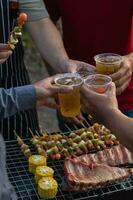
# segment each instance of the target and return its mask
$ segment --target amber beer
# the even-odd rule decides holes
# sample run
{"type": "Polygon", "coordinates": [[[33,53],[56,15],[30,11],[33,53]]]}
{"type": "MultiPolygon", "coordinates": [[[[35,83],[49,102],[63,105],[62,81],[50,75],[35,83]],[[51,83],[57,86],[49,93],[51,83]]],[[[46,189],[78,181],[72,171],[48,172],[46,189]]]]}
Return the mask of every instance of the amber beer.
{"type": "Polygon", "coordinates": [[[83,82],[82,78],[78,75],[73,73],[68,73],[61,75],[57,78],[56,77],[55,83],[58,85],[63,85],[68,86],[66,85],[73,86],[73,91],[69,93],[59,93],[58,96],[59,96],[60,108],[61,114],[66,117],[73,117],[79,114],[80,112],[80,87],[83,82]]]}
{"type": "Polygon", "coordinates": [[[122,60],[122,56],[118,55],[119,54],[107,53],[102,53],[104,54],[99,54],[94,57],[96,64],[96,73],[101,74],[109,75],[114,73],[117,72],[120,67],[122,60]]]}
{"type": "Polygon", "coordinates": [[[92,90],[98,93],[105,93],[106,89],[107,90],[109,85],[111,84],[112,80],[109,76],[105,75],[97,74],[93,75],[88,76],[88,77],[85,81],[85,85],[87,85],[87,87],[88,87],[92,90]]]}

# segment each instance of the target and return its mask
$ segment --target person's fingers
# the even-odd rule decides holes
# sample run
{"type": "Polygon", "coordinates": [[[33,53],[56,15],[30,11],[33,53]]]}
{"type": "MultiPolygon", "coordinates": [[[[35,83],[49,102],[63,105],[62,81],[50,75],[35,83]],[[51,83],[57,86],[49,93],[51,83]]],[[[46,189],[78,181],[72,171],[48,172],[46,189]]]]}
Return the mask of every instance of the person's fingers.
{"type": "Polygon", "coordinates": [[[69,93],[73,91],[73,87],[71,86],[63,86],[51,85],[50,91],[51,89],[52,94],[59,93],[69,93]]]}
{"type": "Polygon", "coordinates": [[[89,64],[84,62],[78,61],[77,62],[78,70],[77,68],[78,71],[83,70],[91,71],[95,71],[95,66],[89,64]]]}
{"type": "Polygon", "coordinates": [[[54,102],[53,102],[46,100],[44,106],[54,109],[58,109],[57,110],[59,109],[59,105],[58,105],[54,102]]]}
{"type": "Polygon", "coordinates": [[[37,101],[37,107],[43,107],[43,106],[54,109],[59,109],[59,105],[56,104],[56,102],[52,101],[49,99],[41,100],[43,99],[37,101]]]}
{"type": "Polygon", "coordinates": [[[105,93],[106,94],[112,96],[112,95],[116,96],[116,88],[115,83],[112,82],[108,87],[108,88],[105,93]]]}
{"type": "Polygon", "coordinates": [[[115,82],[116,87],[119,87],[125,84],[125,82],[130,82],[131,78],[131,74],[130,76],[129,73],[125,73],[125,75],[120,78],[120,79],[115,81],[115,82]]]}
{"type": "Polygon", "coordinates": [[[3,52],[0,52],[0,59],[7,59],[12,53],[12,51],[7,51],[3,52]]]}
{"type": "Polygon", "coordinates": [[[63,74],[58,74],[51,76],[46,79],[52,84],[55,84],[56,77],[57,79],[59,77],[63,74]]]}
{"type": "Polygon", "coordinates": [[[80,122],[83,122],[85,119],[82,114],[83,113],[79,113],[76,117],[80,122]]]}
{"type": "Polygon", "coordinates": [[[117,72],[109,76],[112,78],[113,82],[114,82],[122,77],[126,74],[129,69],[126,67],[121,67],[117,72]]]}
{"type": "Polygon", "coordinates": [[[123,93],[124,90],[128,87],[130,82],[128,81],[126,82],[125,83],[125,84],[121,86],[116,88],[116,94],[117,96],[123,93]]]}
{"type": "Polygon", "coordinates": [[[83,126],[83,124],[82,120],[78,119],[77,117],[73,117],[72,119],[71,117],[71,122],[78,126],[83,126]]]}
{"type": "Polygon", "coordinates": [[[6,51],[10,50],[10,45],[6,44],[0,43],[0,53],[2,51],[6,51]]]}
{"type": "Polygon", "coordinates": [[[89,99],[89,101],[93,100],[93,98],[96,98],[100,96],[102,94],[97,93],[94,91],[90,89],[89,88],[89,87],[84,85],[81,90],[81,94],[82,92],[84,96],[89,99]]]}
{"type": "Polygon", "coordinates": [[[8,59],[0,59],[0,64],[2,64],[8,59]]]}

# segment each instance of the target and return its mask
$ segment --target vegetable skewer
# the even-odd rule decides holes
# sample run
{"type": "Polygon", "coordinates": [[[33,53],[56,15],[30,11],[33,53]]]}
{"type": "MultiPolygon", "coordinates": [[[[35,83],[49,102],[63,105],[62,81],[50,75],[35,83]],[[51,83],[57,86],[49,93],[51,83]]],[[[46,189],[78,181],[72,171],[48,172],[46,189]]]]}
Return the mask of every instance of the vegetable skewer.
{"type": "Polygon", "coordinates": [[[33,137],[31,141],[34,146],[36,147],[38,154],[42,155],[46,157],[47,155],[46,151],[44,150],[42,145],[41,144],[40,139],[39,141],[39,136],[35,135],[37,136],[35,136],[30,128],[29,129],[29,130],[32,136],[33,137]]]}
{"type": "Polygon", "coordinates": [[[18,145],[20,146],[21,152],[26,156],[24,157],[28,158],[32,155],[31,152],[31,151],[28,145],[24,143],[22,139],[21,140],[20,135],[19,137],[14,129],[14,132],[17,139],[18,145]]]}
{"type": "Polygon", "coordinates": [[[21,37],[22,33],[22,28],[26,22],[27,20],[27,14],[25,13],[20,13],[17,19],[17,24],[14,28],[10,34],[8,41],[9,42],[7,42],[12,50],[14,49],[16,44],[18,43],[18,39],[21,37]]]}

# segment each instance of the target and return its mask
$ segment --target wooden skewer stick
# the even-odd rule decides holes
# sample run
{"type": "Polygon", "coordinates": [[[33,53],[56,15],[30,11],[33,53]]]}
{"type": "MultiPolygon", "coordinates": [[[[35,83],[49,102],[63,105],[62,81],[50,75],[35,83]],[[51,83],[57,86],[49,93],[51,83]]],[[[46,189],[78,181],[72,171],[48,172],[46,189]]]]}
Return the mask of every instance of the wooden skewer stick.
{"type": "Polygon", "coordinates": [[[40,135],[36,129],[35,131],[38,137],[40,137],[40,135]]]}
{"type": "Polygon", "coordinates": [[[86,127],[82,121],[81,123],[83,127],[83,128],[87,128],[86,127]]]}
{"type": "Polygon", "coordinates": [[[74,123],[73,125],[76,130],[78,130],[78,128],[74,123]]]}
{"type": "Polygon", "coordinates": [[[68,125],[66,123],[65,126],[68,130],[69,132],[73,132],[72,131],[68,125]]]}
{"type": "Polygon", "coordinates": [[[42,129],[44,130],[40,133],[43,134],[41,135],[48,134],[46,130],[42,129]]]}
{"type": "Polygon", "coordinates": [[[15,130],[13,130],[14,133],[17,139],[18,136],[15,130]]]}
{"type": "Polygon", "coordinates": [[[85,117],[84,120],[86,123],[89,128],[90,126],[90,125],[86,119],[85,117]]]}
{"type": "Polygon", "coordinates": [[[31,129],[29,127],[29,130],[33,138],[35,137],[31,129]]]}

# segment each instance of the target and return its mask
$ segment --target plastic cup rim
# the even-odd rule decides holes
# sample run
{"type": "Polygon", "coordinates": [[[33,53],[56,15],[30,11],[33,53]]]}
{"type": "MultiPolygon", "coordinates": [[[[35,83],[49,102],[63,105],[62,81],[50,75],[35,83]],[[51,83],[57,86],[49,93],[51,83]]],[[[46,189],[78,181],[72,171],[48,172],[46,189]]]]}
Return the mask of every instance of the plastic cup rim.
{"type": "MultiPolygon", "coordinates": [[[[110,83],[111,85],[112,79],[112,78],[107,75],[99,74],[95,74],[93,75],[89,75],[88,77],[84,82],[84,84],[91,87],[95,87],[104,86],[105,87],[109,85],[110,83]],[[86,83],[91,77],[95,77],[93,76],[97,77],[96,76],[104,77],[108,79],[109,81],[108,82],[103,84],[93,85],[92,83],[92,86],[90,82],[90,84],[86,83]]],[[[94,80],[93,78],[92,80],[94,80]]]]}
{"type": "Polygon", "coordinates": [[[61,86],[69,86],[76,87],[77,85],[77,87],[83,84],[84,81],[82,77],[81,79],[81,76],[76,73],[63,73],[65,74],[61,74],[57,75],[57,76],[54,81],[56,85],[61,86]],[[71,76],[72,77],[77,77],[82,81],[80,83],[69,85],[61,84],[57,82],[58,80],[62,78],[69,76],[67,77],[71,76]]]}
{"type": "Polygon", "coordinates": [[[94,56],[95,63],[96,62],[104,64],[110,65],[118,63],[121,63],[123,60],[122,56],[118,54],[112,53],[100,53],[102,54],[98,54],[94,56]],[[105,63],[104,61],[97,60],[99,59],[104,56],[115,56],[119,58],[119,60],[112,62],[105,63]]]}

